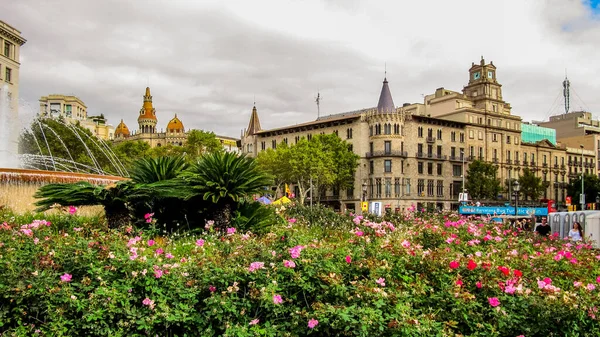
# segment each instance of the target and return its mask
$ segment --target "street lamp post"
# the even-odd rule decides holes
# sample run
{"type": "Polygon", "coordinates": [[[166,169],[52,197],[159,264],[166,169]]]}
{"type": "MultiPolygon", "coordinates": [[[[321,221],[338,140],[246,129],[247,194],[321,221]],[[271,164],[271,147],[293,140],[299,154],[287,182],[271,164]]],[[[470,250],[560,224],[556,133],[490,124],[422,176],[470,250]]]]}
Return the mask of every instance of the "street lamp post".
{"type": "Polygon", "coordinates": [[[518,214],[518,198],[520,187],[519,183],[516,179],[515,182],[513,184],[513,189],[515,196],[515,216],[519,215],[518,214]]]}
{"type": "MultiPolygon", "coordinates": [[[[367,188],[368,186],[366,182],[363,182],[362,187],[362,201],[365,202],[366,202],[367,198],[367,188]]],[[[362,204],[361,206],[361,212],[362,210],[362,204]]]]}
{"type": "Polygon", "coordinates": [[[580,144],[581,152],[581,194],[580,196],[581,210],[585,210],[585,200],[584,183],[584,179],[583,160],[583,154],[584,148],[583,144],[580,144]]]}
{"type": "Polygon", "coordinates": [[[464,151],[462,150],[460,151],[462,163],[462,194],[461,200],[462,202],[466,202],[467,201],[465,197],[465,160],[464,151]]]}

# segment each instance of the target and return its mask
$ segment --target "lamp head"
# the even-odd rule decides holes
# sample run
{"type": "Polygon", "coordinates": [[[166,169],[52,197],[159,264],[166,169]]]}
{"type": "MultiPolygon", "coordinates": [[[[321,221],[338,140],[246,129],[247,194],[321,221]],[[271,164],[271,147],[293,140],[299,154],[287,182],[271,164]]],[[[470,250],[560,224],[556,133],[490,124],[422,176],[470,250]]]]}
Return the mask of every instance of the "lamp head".
{"type": "Polygon", "coordinates": [[[519,182],[515,180],[515,182],[513,184],[514,191],[518,191],[517,192],[520,190],[520,186],[519,182]]]}

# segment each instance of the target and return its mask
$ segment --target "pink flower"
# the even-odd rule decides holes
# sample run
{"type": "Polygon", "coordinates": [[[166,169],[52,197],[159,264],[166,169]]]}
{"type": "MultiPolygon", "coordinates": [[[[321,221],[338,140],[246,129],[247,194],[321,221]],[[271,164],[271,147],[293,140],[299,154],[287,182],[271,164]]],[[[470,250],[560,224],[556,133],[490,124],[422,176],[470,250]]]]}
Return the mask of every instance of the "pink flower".
{"type": "Polygon", "coordinates": [[[209,285],[209,290],[211,293],[216,291],[216,287],[212,285],[210,287],[209,285]]]}
{"type": "Polygon", "coordinates": [[[259,319],[255,319],[251,321],[250,321],[249,325],[255,325],[259,323],[260,321],[259,319]]]}
{"type": "Polygon", "coordinates": [[[199,239],[197,240],[196,241],[196,246],[201,247],[204,245],[205,241],[203,239],[199,239]]]}
{"type": "Polygon", "coordinates": [[[77,208],[73,206],[69,206],[69,214],[73,215],[74,214],[77,212],[77,208]]]}
{"type": "Polygon", "coordinates": [[[153,309],[155,305],[153,300],[150,299],[146,297],[142,302],[143,305],[148,306],[152,309],[153,309]]]}
{"type": "Polygon", "coordinates": [[[301,251],[306,247],[302,246],[299,245],[289,249],[289,254],[290,252],[291,257],[295,259],[300,257],[300,255],[301,251]]]}
{"type": "Polygon", "coordinates": [[[20,229],[20,231],[24,233],[26,235],[31,237],[32,235],[33,237],[33,233],[31,229],[20,229]]]}
{"type": "Polygon", "coordinates": [[[281,296],[279,295],[273,295],[273,300],[274,304],[281,304],[283,301],[281,296]]]}
{"type": "Polygon", "coordinates": [[[586,288],[588,289],[586,290],[592,291],[596,289],[596,286],[594,284],[590,283],[589,283],[586,288]]]}
{"type": "Polygon", "coordinates": [[[498,298],[494,297],[490,298],[488,298],[488,300],[489,304],[493,307],[496,307],[500,305],[500,302],[498,298]]]}
{"type": "Polygon", "coordinates": [[[455,284],[460,287],[464,286],[463,285],[463,281],[459,279],[460,280],[457,280],[455,284]]]}
{"type": "Polygon", "coordinates": [[[350,257],[349,255],[345,257],[345,258],[346,261],[349,265],[352,261],[351,255],[350,257]]]}
{"type": "Polygon", "coordinates": [[[253,272],[259,269],[265,268],[264,267],[264,263],[262,262],[252,262],[249,267],[248,270],[249,272],[253,272]]]}
{"type": "Polygon", "coordinates": [[[171,259],[175,257],[170,253],[168,253],[164,256],[169,259],[171,259]]]}
{"type": "Polygon", "coordinates": [[[287,220],[289,221],[287,222],[292,223],[296,223],[297,220],[295,218],[291,218],[287,220]]]}
{"type": "Polygon", "coordinates": [[[236,228],[232,227],[228,228],[227,227],[226,231],[228,235],[232,235],[236,232],[236,228]]]}
{"type": "Polygon", "coordinates": [[[154,214],[155,213],[146,213],[144,216],[144,220],[145,218],[146,223],[150,223],[152,222],[152,218],[154,214]]]}
{"type": "Polygon", "coordinates": [[[599,283],[600,283],[600,277],[599,275],[596,279],[596,282],[599,283]]]}
{"type": "Polygon", "coordinates": [[[284,260],[284,266],[288,268],[295,268],[296,265],[294,261],[286,260],[284,260]]]}
{"type": "Polygon", "coordinates": [[[148,240],[147,243],[148,246],[153,246],[155,243],[155,241],[151,239],[152,240],[148,240]]]}
{"type": "Polygon", "coordinates": [[[313,319],[311,318],[308,322],[308,326],[311,330],[312,329],[317,326],[319,322],[317,321],[319,320],[313,319]]]}
{"type": "Polygon", "coordinates": [[[165,251],[161,248],[159,248],[155,250],[155,255],[158,255],[156,256],[163,254],[164,252],[165,251]]]}
{"type": "Polygon", "coordinates": [[[383,287],[385,287],[385,278],[378,278],[380,279],[376,280],[376,283],[383,287]]]}
{"type": "Polygon", "coordinates": [[[360,237],[364,235],[364,232],[362,231],[357,231],[356,230],[355,235],[360,237]]]}
{"type": "Polygon", "coordinates": [[[476,285],[476,286],[479,290],[482,286],[482,283],[481,282],[477,282],[476,285]]]}
{"type": "Polygon", "coordinates": [[[537,281],[538,285],[539,290],[540,289],[544,289],[546,285],[547,284],[543,281],[539,280],[537,281]]]}
{"type": "Polygon", "coordinates": [[[162,277],[163,275],[163,271],[159,269],[155,269],[154,272],[155,278],[157,278],[157,279],[162,277]]]}
{"type": "Polygon", "coordinates": [[[77,232],[78,232],[83,230],[84,229],[80,227],[76,227],[72,229],[77,232]]]}
{"type": "Polygon", "coordinates": [[[515,294],[513,293],[517,290],[516,289],[513,285],[507,285],[504,290],[506,294],[507,293],[510,294],[515,294]]]}
{"type": "Polygon", "coordinates": [[[410,246],[410,242],[406,241],[408,240],[403,240],[401,244],[404,248],[409,248],[410,246]]]}
{"type": "Polygon", "coordinates": [[[72,279],[72,275],[67,273],[66,273],[61,276],[60,277],[61,282],[70,282],[72,279]]]}
{"type": "Polygon", "coordinates": [[[455,269],[459,267],[459,262],[457,261],[452,261],[449,263],[449,267],[452,269],[455,269]]]}
{"type": "Polygon", "coordinates": [[[582,286],[582,282],[576,281],[572,284],[574,284],[574,287],[578,287],[582,286]]]}
{"type": "Polygon", "coordinates": [[[476,264],[473,260],[469,260],[468,264],[467,266],[468,270],[474,270],[477,266],[477,262],[476,264]]]}

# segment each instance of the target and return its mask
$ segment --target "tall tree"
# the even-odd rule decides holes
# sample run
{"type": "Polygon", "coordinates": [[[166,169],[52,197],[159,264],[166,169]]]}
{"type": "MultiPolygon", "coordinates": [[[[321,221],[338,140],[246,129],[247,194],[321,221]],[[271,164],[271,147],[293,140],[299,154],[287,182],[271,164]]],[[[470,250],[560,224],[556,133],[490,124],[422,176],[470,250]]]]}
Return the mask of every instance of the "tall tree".
{"type": "Polygon", "coordinates": [[[471,198],[481,200],[492,199],[496,199],[501,189],[501,185],[500,181],[497,177],[497,167],[491,163],[487,163],[479,160],[476,160],[469,164],[465,186],[471,198]]]}
{"type": "Polygon", "coordinates": [[[520,194],[522,194],[525,200],[529,199],[534,201],[539,199],[545,188],[542,182],[541,177],[537,177],[534,172],[527,168],[525,168],[522,173],[518,180],[520,187],[520,194]]]}
{"type": "Polygon", "coordinates": [[[330,153],[326,153],[322,143],[314,140],[314,138],[309,141],[303,138],[296,144],[290,148],[289,159],[290,169],[289,173],[292,180],[297,184],[300,193],[299,197],[300,203],[304,203],[304,201],[309,192],[312,184],[313,191],[311,195],[315,196],[315,191],[319,191],[319,185],[327,185],[333,183],[335,174],[333,170],[334,166],[334,161],[330,153]]]}
{"type": "Polygon", "coordinates": [[[223,148],[220,142],[216,137],[215,133],[201,130],[190,130],[187,134],[187,141],[184,147],[186,153],[192,157],[195,158],[205,153],[210,153],[214,152],[221,151],[223,148]]]}
{"type": "MultiPolygon", "coordinates": [[[[599,195],[600,191],[600,179],[595,175],[586,174],[584,177],[584,187],[585,199],[586,203],[595,203],[596,199],[599,195]]],[[[572,204],[576,205],[580,205],[581,183],[581,177],[579,174],[576,179],[571,179],[571,180],[567,188],[567,193],[572,199],[572,204]]]]}
{"type": "Polygon", "coordinates": [[[290,148],[283,142],[276,150],[268,149],[259,153],[257,157],[257,164],[261,169],[272,177],[276,188],[276,195],[279,195],[279,192],[283,184],[292,182],[290,174],[291,170],[289,158],[290,152],[290,148]]]}
{"type": "Polygon", "coordinates": [[[348,143],[342,140],[335,134],[328,134],[326,135],[317,135],[312,140],[322,144],[322,149],[333,161],[333,165],[332,169],[335,174],[331,183],[324,186],[326,187],[333,188],[339,191],[353,186],[354,182],[354,176],[358,163],[360,157],[350,150],[348,143]]]}

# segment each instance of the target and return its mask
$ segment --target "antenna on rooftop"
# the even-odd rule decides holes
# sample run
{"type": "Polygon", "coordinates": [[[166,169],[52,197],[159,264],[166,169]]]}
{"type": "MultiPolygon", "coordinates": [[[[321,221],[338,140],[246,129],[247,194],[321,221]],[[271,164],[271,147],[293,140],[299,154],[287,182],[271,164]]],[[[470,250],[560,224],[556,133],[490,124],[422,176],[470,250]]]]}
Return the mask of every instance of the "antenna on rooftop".
{"type": "Polygon", "coordinates": [[[565,68],[565,79],[563,82],[563,94],[564,100],[565,113],[566,115],[569,111],[570,107],[570,82],[568,79],[567,75],[567,71],[565,68]]]}
{"type": "Polygon", "coordinates": [[[318,93],[315,100],[317,106],[318,118],[320,117],[320,103],[322,98],[321,98],[319,90],[318,89],[318,93]]]}

